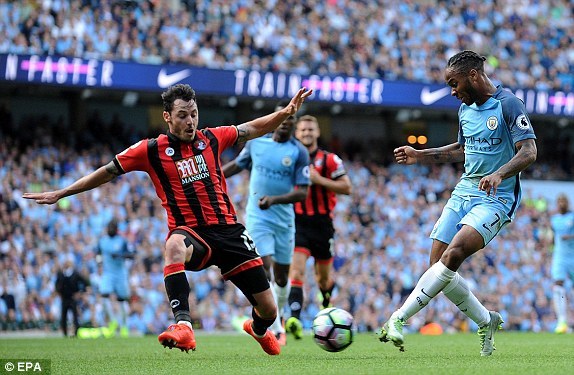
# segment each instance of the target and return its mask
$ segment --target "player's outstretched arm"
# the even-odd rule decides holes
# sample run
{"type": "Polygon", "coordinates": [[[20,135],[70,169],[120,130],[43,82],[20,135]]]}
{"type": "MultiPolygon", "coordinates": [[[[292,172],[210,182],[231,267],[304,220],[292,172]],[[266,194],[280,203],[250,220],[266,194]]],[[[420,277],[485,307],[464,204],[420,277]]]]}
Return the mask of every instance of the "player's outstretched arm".
{"type": "Polygon", "coordinates": [[[351,181],[348,175],[341,176],[341,177],[335,180],[325,177],[321,176],[315,169],[312,164],[309,169],[310,169],[310,180],[313,185],[320,185],[328,190],[332,191],[337,194],[348,195],[352,194],[352,186],[351,181]]]}
{"type": "Polygon", "coordinates": [[[239,166],[235,160],[232,160],[224,165],[222,168],[223,173],[226,178],[230,177],[241,172],[243,169],[239,166]]]}
{"type": "Polygon", "coordinates": [[[250,121],[237,126],[238,132],[239,133],[237,142],[241,143],[251,139],[259,137],[268,133],[274,130],[284,121],[289,117],[294,115],[299,110],[305,99],[311,95],[314,92],[305,88],[300,88],[288,105],[281,109],[268,115],[250,121]]]}
{"type": "Polygon", "coordinates": [[[423,150],[417,150],[410,146],[402,146],[395,149],[394,152],[395,159],[398,164],[402,164],[409,165],[417,163],[424,164],[456,162],[464,161],[464,146],[458,143],[454,143],[448,145],[436,148],[432,148],[423,150]]]}
{"type": "Polygon", "coordinates": [[[260,198],[258,204],[259,208],[264,210],[269,208],[270,206],[278,204],[286,204],[298,202],[303,202],[306,200],[308,191],[308,185],[296,185],[295,189],[288,193],[280,195],[270,196],[264,196],[260,198]]]}
{"type": "Polygon", "coordinates": [[[79,179],[67,187],[59,190],[37,193],[24,193],[23,198],[34,200],[37,204],[53,204],[62,198],[90,190],[110,181],[120,174],[120,172],[112,161],[106,165],[99,168],[95,171],[79,179]]]}

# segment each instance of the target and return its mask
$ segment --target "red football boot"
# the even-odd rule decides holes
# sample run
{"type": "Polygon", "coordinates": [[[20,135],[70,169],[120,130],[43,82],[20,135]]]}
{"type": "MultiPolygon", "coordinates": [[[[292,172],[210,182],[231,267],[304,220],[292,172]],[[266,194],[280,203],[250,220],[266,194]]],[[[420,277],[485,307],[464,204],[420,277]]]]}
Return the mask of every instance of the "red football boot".
{"type": "Polygon", "coordinates": [[[171,324],[167,329],[167,330],[160,334],[158,337],[159,342],[165,347],[169,347],[171,349],[175,347],[187,352],[191,349],[192,350],[196,350],[196,342],[192,328],[185,324],[171,324]]]}
{"type": "Polygon", "coordinates": [[[249,319],[243,323],[243,329],[257,341],[258,341],[262,348],[267,354],[272,355],[276,355],[280,354],[281,349],[279,344],[275,336],[271,331],[267,330],[263,337],[257,337],[253,331],[252,324],[253,320],[249,319]]]}

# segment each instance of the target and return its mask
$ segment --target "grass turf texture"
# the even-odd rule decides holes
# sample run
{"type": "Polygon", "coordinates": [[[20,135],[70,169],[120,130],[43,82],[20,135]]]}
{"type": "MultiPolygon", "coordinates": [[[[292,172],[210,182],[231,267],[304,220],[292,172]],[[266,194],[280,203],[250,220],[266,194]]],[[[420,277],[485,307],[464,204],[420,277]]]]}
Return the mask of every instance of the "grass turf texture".
{"type": "MultiPolygon", "coordinates": [[[[309,333],[300,341],[290,340],[279,356],[267,356],[250,336],[242,334],[207,334],[196,331],[197,350],[188,354],[177,349],[170,350],[161,346],[155,336],[138,338],[88,339],[43,338],[39,339],[4,339],[0,334],[0,359],[51,359],[51,374],[196,374],[200,375],[217,374],[295,374],[299,375],[316,374],[426,374],[489,374],[521,375],[540,374],[572,374],[574,370],[574,338],[572,334],[559,335],[548,333],[498,333],[496,337],[497,351],[490,357],[480,357],[479,341],[477,334],[458,334],[435,336],[426,336],[411,334],[406,336],[406,352],[402,353],[389,343],[380,343],[374,334],[360,334],[350,347],[339,353],[325,352],[315,345],[309,333]]],[[[0,367],[0,374],[9,373],[0,367]]]]}

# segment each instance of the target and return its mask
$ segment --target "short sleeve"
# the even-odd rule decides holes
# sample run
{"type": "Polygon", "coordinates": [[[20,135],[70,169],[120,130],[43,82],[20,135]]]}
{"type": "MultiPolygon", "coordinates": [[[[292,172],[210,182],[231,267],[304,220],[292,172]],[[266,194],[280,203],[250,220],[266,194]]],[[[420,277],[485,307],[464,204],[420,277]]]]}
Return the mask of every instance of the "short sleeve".
{"type": "Polygon", "coordinates": [[[333,180],[335,180],[342,176],[347,174],[344,164],[341,158],[337,155],[333,153],[330,153],[327,159],[327,175],[333,180]]]}
{"type": "Polygon", "coordinates": [[[209,130],[217,139],[220,145],[219,152],[220,154],[224,150],[232,146],[236,143],[238,136],[238,131],[236,126],[232,125],[230,126],[221,126],[213,128],[209,128],[209,130]]]}
{"type": "Polygon", "coordinates": [[[524,104],[520,99],[510,94],[503,102],[503,116],[509,127],[514,144],[515,143],[525,139],[531,139],[536,138],[524,104]]]}
{"type": "Polygon", "coordinates": [[[123,173],[127,173],[133,171],[147,171],[149,166],[147,154],[148,154],[147,140],[143,140],[136,143],[115,156],[114,162],[119,169],[123,173]]]}
{"type": "Polygon", "coordinates": [[[297,144],[299,150],[297,159],[295,165],[295,185],[310,185],[310,176],[309,165],[310,161],[309,154],[306,148],[301,144],[298,141],[297,144]]]}

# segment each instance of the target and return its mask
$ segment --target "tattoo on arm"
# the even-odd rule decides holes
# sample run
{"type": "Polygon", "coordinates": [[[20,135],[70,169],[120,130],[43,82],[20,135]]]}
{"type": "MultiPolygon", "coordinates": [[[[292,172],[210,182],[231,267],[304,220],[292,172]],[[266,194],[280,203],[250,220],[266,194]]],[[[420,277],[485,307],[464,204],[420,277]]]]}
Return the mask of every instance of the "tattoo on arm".
{"type": "Polygon", "coordinates": [[[423,161],[429,163],[443,163],[451,161],[453,161],[453,155],[451,151],[438,151],[438,150],[430,154],[423,156],[423,161]]]}
{"type": "Polygon", "coordinates": [[[106,165],[105,169],[109,174],[113,175],[114,178],[120,175],[121,173],[113,161],[106,165]]]}
{"type": "Polygon", "coordinates": [[[242,126],[238,126],[237,128],[238,134],[237,143],[242,143],[246,142],[249,138],[250,133],[246,127],[242,126]]]}
{"type": "Polygon", "coordinates": [[[438,163],[455,162],[459,162],[464,161],[464,148],[460,146],[456,145],[450,145],[434,149],[429,149],[423,152],[422,156],[418,157],[420,162],[424,164],[427,163],[438,163]]]}
{"type": "Polygon", "coordinates": [[[508,162],[504,165],[499,168],[498,172],[503,180],[516,175],[525,169],[529,166],[536,160],[537,156],[537,151],[535,143],[533,139],[527,139],[527,140],[519,142],[519,149],[515,156],[508,162]]]}
{"type": "Polygon", "coordinates": [[[452,159],[452,153],[449,151],[438,151],[428,156],[435,162],[443,162],[448,161],[452,159]]]}

